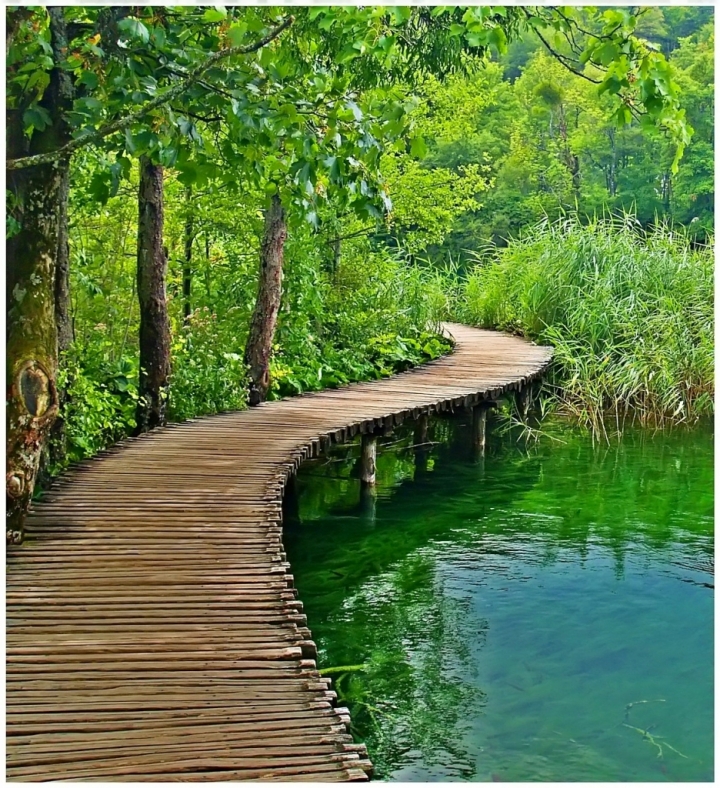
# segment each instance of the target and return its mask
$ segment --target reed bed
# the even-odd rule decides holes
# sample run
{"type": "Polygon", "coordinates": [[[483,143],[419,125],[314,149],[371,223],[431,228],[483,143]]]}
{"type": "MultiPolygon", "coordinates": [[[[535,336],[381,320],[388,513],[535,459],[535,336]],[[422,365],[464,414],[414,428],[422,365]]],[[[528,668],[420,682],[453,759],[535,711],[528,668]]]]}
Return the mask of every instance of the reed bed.
{"type": "Polygon", "coordinates": [[[477,325],[510,331],[555,348],[555,358],[549,384],[558,408],[594,430],[604,432],[610,416],[620,430],[627,419],[656,424],[692,422],[713,412],[713,246],[693,246],[685,234],[663,225],[646,232],[631,215],[581,223],[576,216],[539,224],[506,248],[478,259],[467,279],[459,307],[462,318],[477,325]]]}

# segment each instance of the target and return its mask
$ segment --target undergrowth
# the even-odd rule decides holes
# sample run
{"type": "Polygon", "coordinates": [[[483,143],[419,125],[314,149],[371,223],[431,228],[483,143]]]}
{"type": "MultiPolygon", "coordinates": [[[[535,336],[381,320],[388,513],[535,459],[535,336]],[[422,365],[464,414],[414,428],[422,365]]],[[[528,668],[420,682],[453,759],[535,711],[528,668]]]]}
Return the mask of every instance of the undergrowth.
{"type": "MultiPolygon", "coordinates": [[[[309,238],[288,244],[290,257],[271,362],[271,399],[342,385],[350,382],[383,378],[440,356],[450,350],[451,342],[439,334],[437,318],[447,312],[442,280],[430,270],[410,265],[402,256],[386,250],[374,251],[368,245],[349,247],[337,272],[326,271],[309,238]]],[[[238,265],[231,285],[213,294],[212,305],[199,305],[184,322],[180,305],[169,290],[172,331],[172,364],[168,408],[169,421],[177,421],[246,407],[248,378],[243,355],[256,287],[256,263],[253,259],[243,268],[238,265]]],[[[74,346],[63,358],[60,383],[67,387],[68,399],[61,409],[67,436],[67,463],[84,459],[134,432],[138,370],[135,313],[121,332],[105,316],[109,300],[98,294],[88,303],[74,346]]],[[[50,476],[63,468],[50,467],[50,476]]]]}

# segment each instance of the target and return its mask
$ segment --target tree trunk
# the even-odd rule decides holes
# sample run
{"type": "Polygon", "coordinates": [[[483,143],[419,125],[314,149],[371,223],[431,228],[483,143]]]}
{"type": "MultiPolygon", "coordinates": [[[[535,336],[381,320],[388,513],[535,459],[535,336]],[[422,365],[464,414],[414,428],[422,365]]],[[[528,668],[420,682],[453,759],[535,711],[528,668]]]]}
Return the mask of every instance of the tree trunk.
{"type": "Polygon", "coordinates": [[[163,208],[163,168],[143,156],[140,161],[139,207],[137,261],[137,287],[140,310],[140,333],[139,337],[140,355],[139,398],[136,414],[136,435],[166,423],[167,392],[170,372],[170,333],[165,284],[167,269],[167,257],[163,244],[164,213],[163,208]]]}
{"type": "Polygon", "coordinates": [[[333,254],[331,272],[332,276],[335,277],[337,276],[340,264],[342,247],[341,246],[341,239],[339,236],[334,239],[333,244],[333,254]]]}
{"type": "Polygon", "coordinates": [[[58,349],[60,354],[69,350],[74,340],[74,332],[72,320],[70,292],[70,260],[68,212],[69,202],[70,177],[69,166],[65,166],[61,172],[58,239],[55,278],[55,317],[58,335],[58,349]]]}
{"type": "MultiPolygon", "coordinates": [[[[57,329],[58,353],[58,368],[63,365],[64,354],[70,349],[74,338],[71,310],[70,289],[69,208],[70,176],[70,163],[66,159],[60,165],[59,214],[54,290],[55,294],[55,321],[57,329]]],[[[53,423],[41,457],[37,480],[41,487],[48,484],[52,472],[65,464],[67,456],[67,439],[64,415],[68,402],[67,390],[62,386],[58,390],[58,415],[53,423]]],[[[68,71],[57,69],[51,85],[50,96],[58,115],[71,110],[75,91],[68,71]]],[[[67,31],[62,9],[53,7],[48,9],[50,23],[52,52],[55,62],[59,62],[64,58],[67,47],[67,31]]]]}
{"type": "Polygon", "coordinates": [[[211,297],[211,281],[210,258],[210,238],[206,229],[204,236],[205,244],[205,285],[207,297],[209,301],[211,297]]]}
{"type": "Polygon", "coordinates": [[[282,292],[283,258],[284,245],[287,235],[286,216],[279,197],[275,194],[265,215],[265,226],[261,249],[261,267],[258,293],[245,351],[245,362],[249,367],[250,380],[249,405],[256,405],[265,400],[270,385],[269,372],[270,357],[282,292]]]}
{"type": "Polygon", "coordinates": [[[192,249],[194,238],[194,217],[192,209],[192,189],[189,185],[185,190],[186,208],[187,212],[185,221],[184,240],[183,292],[183,307],[184,323],[187,324],[192,310],[191,305],[192,273],[192,249]]]}
{"type": "Polygon", "coordinates": [[[607,172],[606,180],[608,192],[611,197],[615,197],[617,190],[617,153],[615,129],[610,129],[608,132],[611,148],[611,157],[607,172]]]}
{"type": "MultiPolygon", "coordinates": [[[[68,209],[70,179],[69,166],[61,173],[58,239],[55,278],[55,319],[57,330],[59,366],[63,366],[65,355],[72,345],[74,337],[71,309],[68,209]]],[[[70,399],[66,387],[59,387],[58,392],[58,415],[52,427],[43,464],[49,473],[65,464],[67,459],[67,437],[64,413],[70,399]]]]}
{"type": "MultiPolygon", "coordinates": [[[[61,165],[59,194],[58,239],[55,268],[54,297],[55,319],[57,334],[58,368],[63,366],[65,353],[70,349],[74,338],[71,311],[69,273],[69,245],[68,208],[70,179],[69,166],[61,165]]],[[[37,478],[38,485],[42,488],[48,486],[53,473],[66,464],[67,456],[67,436],[64,412],[70,402],[66,388],[59,386],[57,392],[58,412],[41,453],[37,478]]]]}
{"type": "Polygon", "coordinates": [[[672,175],[670,171],[667,171],[663,174],[661,184],[662,182],[662,203],[664,215],[666,217],[670,216],[671,212],[672,182],[672,175]]]}
{"type": "MultiPolygon", "coordinates": [[[[60,248],[67,236],[67,182],[69,161],[62,160],[49,164],[8,171],[7,188],[12,195],[11,215],[20,228],[7,242],[6,342],[7,428],[6,463],[6,539],[12,543],[22,543],[24,519],[33,493],[44,444],[58,412],[58,395],[56,383],[58,359],[58,335],[56,319],[56,265],[60,248]]],[[[41,103],[50,115],[52,123],[42,132],[35,131],[30,141],[23,133],[22,109],[9,111],[7,121],[7,156],[13,158],[52,151],[66,144],[71,135],[63,113],[72,101],[72,85],[68,73],[55,67],[51,72],[49,84],[41,103]]],[[[62,8],[49,8],[52,46],[56,62],[60,51],[66,44],[65,24],[62,8]]]]}
{"type": "Polygon", "coordinates": [[[54,308],[54,272],[59,220],[60,167],[48,165],[7,172],[7,183],[17,207],[14,213],[22,229],[7,242],[7,281],[6,304],[7,336],[6,382],[7,386],[7,458],[6,481],[7,505],[7,540],[15,544],[22,541],[23,521],[33,492],[43,445],[57,414],[58,404],[56,385],[57,363],[57,333],[54,308]]]}

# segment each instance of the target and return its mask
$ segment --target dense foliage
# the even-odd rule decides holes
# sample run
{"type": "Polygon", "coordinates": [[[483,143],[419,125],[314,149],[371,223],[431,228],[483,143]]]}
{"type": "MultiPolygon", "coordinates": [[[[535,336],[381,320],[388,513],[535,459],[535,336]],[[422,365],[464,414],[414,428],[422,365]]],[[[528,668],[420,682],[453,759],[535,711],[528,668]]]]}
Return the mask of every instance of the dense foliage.
{"type": "MultiPolygon", "coordinates": [[[[478,251],[489,243],[501,245],[544,217],[554,219],[572,210],[589,217],[611,212],[633,212],[646,228],[658,219],[684,224],[693,237],[703,240],[712,234],[714,215],[713,101],[714,85],[714,35],[710,9],[655,8],[640,20],[641,33],[665,48],[680,90],[681,103],[695,131],[675,174],[671,170],[676,146],[665,136],[642,128],[640,122],[618,127],[611,113],[612,101],[588,80],[571,72],[547,52],[537,38],[529,35],[510,47],[507,54],[467,75],[456,75],[443,82],[431,79],[424,84],[422,105],[429,151],[422,164],[441,183],[445,172],[462,173],[467,166],[480,165],[487,181],[484,190],[476,190],[477,203],[466,206],[445,224],[444,238],[431,240],[431,256],[466,260],[468,250],[478,251]],[[676,32],[665,16],[674,19],[676,10],[688,12],[676,32]]],[[[407,234],[399,227],[398,238],[405,242],[407,234]]]]}
{"type": "MultiPolygon", "coordinates": [[[[299,223],[287,245],[283,308],[280,313],[272,366],[271,398],[388,375],[442,354],[450,344],[436,333],[436,317],[447,304],[442,281],[431,269],[410,265],[400,252],[372,244],[365,234],[344,240],[338,261],[331,243],[321,243],[312,227],[299,223]]],[[[166,182],[168,221],[166,237],[169,256],[168,294],[173,340],[173,372],[168,415],[176,421],[247,405],[247,379],[242,356],[257,285],[257,249],[262,228],[261,203],[254,194],[228,196],[223,188],[190,199],[183,185],[170,178],[166,182]],[[194,215],[192,312],[185,320],[182,282],[185,259],[185,221],[189,212],[194,215]],[[235,223],[238,212],[251,220],[239,226],[235,223]]],[[[139,316],[134,287],[137,218],[132,200],[134,182],[124,187],[100,209],[83,187],[87,166],[77,168],[71,228],[73,256],[72,282],[75,343],[66,360],[64,377],[70,384],[66,415],[70,458],[79,460],[134,430],[137,394],[137,333],[139,316]]]]}
{"type": "MultiPolygon", "coordinates": [[[[172,371],[166,395],[170,420],[244,407],[248,396],[247,348],[258,299],[258,258],[263,254],[265,216],[272,199],[282,205],[286,236],[283,293],[270,359],[270,399],[390,374],[446,352],[450,344],[436,333],[439,319],[458,316],[549,338],[539,316],[492,313],[523,295],[516,289],[534,281],[527,255],[552,242],[559,257],[583,266],[583,243],[616,244],[608,258],[608,281],[622,268],[625,254],[637,265],[638,299],[650,276],[666,277],[664,291],[614,317],[642,330],[647,311],[682,299],[690,283],[707,276],[705,251],[692,251],[664,231],[649,236],[657,273],[641,266],[638,236],[607,239],[593,215],[630,208],[646,228],[659,218],[684,224],[695,239],[707,240],[713,225],[713,30],[709,9],[562,9],[527,7],[331,8],[215,7],[69,7],[62,11],[15,9],[8,15],[8,108],[15,132],[25,139],[9,171],[57,160],[61,148],[70,164],[69,236],[72,343],[63,350],[57,375],[67,452],[60,463],[90,455],[135,429],[139,374],[138,181],[143,162],[163,167],[164,219],[172,371]],[[492,269],[479,268],[463,279],[474,256],[571,209],[581,218],[565,225],[546,225],[510,249],[492,269]],[[690,277],[668,273],[678,255],[694,270],[690,277]],[[58,72],[67,79],[61,103],[51,96],[58,72]]],[[[672,353],[694,358],[691,386],[678,393],[688,375],[668,362],[663,387],[643,374],[626,391],[625,402],[683,418],[710,407],[706,342],[707,284],[698,283],[690,306],[674,318],[696,320],[675,338],[672,353]]],[[[26,217],[18,190],[8,193],[8,236],[19,239],[26,217]]],[[[594,414],[616,396],[615,382],[588,397],[594,414]]],[[[568,353],[586,337],[568,322],[568,353]]],[[[563,290],[553,308],[573,312],[563,290]]],[[[572,367],[555,335],[563,371],[572,367]]],[[[565,400],[576,403],[585,396],[569,387],[565,400]]],[[[28,286],[49,288],[32,273],[28,286]]]]}
{"type": "Polygon", "coordinates": [[[662,226],[646,233],[630,216],[582,224],[576,217],[539,225],[498,253],[496,260],[480,262],[467,278],[463,315],[479,325],[512,331],[555,347],[554,380],[563,409],[599,431],[603,429],[603,416],[611,412],[620,423],[628,416],[646,421],[693,420],[713,411],[713,249],[693,246],[685,235],[662,226]]]}

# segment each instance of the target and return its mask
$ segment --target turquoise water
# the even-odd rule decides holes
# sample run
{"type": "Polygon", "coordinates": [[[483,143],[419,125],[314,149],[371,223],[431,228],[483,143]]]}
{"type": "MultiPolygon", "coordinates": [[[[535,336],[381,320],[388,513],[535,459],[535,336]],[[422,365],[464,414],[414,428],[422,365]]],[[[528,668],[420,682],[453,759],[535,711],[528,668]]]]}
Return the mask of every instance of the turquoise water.
{"type": "Polygon", "coordinates": [[[711,426],[657,433],[630,431],[619,444],[594,446],[588,435],[559,424],[550,428],[551,437],[529,446],[515,436],[493,433],[483,459],[472,453],[466,419],[456,417],[435,422],[432,451],[414,457],[409,434],[386,439],[380,455],[378,497],[363,496],[353,474],[357,445],[304,466],[297,481],[297,499],[288,499],[285,540],[295,579],[320,652],[319,667],[330,670],[341,698],[352,710],[355,737],[367,743],[378,778],[387,780],[572,781],[711,781],[713,777],[713,467],[711,426]]]}

